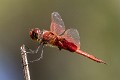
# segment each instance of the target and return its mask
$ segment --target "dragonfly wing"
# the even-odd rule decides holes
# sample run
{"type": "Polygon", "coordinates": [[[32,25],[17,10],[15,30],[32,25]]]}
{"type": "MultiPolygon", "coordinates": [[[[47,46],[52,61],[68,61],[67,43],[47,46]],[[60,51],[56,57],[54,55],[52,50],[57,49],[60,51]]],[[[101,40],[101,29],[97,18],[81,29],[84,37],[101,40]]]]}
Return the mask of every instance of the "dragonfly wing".
{"type": "Polygon", "coordinates": [[[58,12],[53,12],[51,15],[52,23],[51,21],[50,31],[54,32],[55,34],[60,35],[65,31],[65,28],[64,23],[61,17],[58,12]]]}
{"type": "Polygon", "coordinates": [[[67,41],[72,42],[78,47],[79,50],[80,48],[80,39],[79,34],[77,30],[78,29],[68,29],[68,31],[67,29],[62,37],[64,37],[67,41]]]}

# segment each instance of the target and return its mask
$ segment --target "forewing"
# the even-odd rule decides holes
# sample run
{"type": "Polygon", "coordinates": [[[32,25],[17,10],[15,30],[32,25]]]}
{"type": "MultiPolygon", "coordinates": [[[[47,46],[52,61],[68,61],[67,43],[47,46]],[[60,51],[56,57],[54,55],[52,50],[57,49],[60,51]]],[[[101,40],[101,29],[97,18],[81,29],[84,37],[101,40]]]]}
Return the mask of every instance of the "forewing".
{"type": "Polygon", "coordinates": [[[67,29],[62,37],[64,37],[67,41],[72,42],[78,47],[79,50],[80,48],[80,39],[78,31],[75,29],[68,29],[68,31],[67,29]]]}
{"type": "Polygon", "coordinates": [[[58,12],[53,12],[51,15],[52,23],[51,21],[50,31],[54,32],[55,34],[60,35],[65,31],[65,28],[64,23],[61,17],[58,12]]]}

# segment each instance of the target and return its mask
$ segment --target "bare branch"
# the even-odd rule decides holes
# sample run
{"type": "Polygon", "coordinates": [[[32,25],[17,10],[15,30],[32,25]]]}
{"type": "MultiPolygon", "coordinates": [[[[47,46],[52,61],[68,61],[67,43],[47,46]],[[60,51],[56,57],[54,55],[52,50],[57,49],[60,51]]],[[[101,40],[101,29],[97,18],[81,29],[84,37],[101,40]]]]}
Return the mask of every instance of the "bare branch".
{"type": "Polygon", "coordinates": [[[23,66],[24,76],[25,80],[32,80],[30,78],[30,74],[28,65],[27,56],[26,52],[25,45],[23,44],[20,49],[21,51],[22,60],[23,64],[22,62],[23,66]]]}

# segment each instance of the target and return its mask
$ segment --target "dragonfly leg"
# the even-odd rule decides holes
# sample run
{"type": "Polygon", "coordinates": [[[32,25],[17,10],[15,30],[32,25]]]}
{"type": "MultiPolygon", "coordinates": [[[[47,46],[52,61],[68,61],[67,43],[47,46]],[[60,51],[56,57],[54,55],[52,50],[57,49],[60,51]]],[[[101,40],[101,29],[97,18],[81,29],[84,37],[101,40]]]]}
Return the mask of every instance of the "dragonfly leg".
{"type": "Polygon", "coordinates": [[[33,50],[26,46],[25,46],[29,51],[25,53],[34,54],[38,53],[38,52],[41,46],[41,53],[40,57],[34,60],[28,62],[31,62],[29,63],[33,62],[38,61],[43,58],[43,52],[44,44],[43,43],[39,44],[39,45],[36,50],[33,50]]]}
{"type": "Polygon", "coordinates": [[[41,45],[41,43],[37,48],[36,50],[33,50],[26,46],[25,47],[30,51],[27,52],[25,52],[31,54],[38,53],[39,49],[41,45]]]}
{"type": "MultiPolygon", "coordinates": [[[[41,60],[43,57],[43,51],[44,45],[41,45],[42,49],[40,57],[39,57],[36,59],[28,62],[32,62],[30,63],[41,60]]],[[[38,52],[38,50],[35,51],[38,52]]],[[[37,49],[39,49],[38,47],[37,49]]]]}

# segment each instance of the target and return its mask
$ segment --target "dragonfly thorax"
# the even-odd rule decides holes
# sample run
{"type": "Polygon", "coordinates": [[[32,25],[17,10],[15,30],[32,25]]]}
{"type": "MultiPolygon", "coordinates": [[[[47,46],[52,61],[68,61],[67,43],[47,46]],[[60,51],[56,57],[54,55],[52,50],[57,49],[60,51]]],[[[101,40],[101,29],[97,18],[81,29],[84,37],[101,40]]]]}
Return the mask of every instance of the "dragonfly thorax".
{"type": "Polygon", "coordinates": [[[45,44],[49,44],[54,45],[55,42],[58,37],[58,36],[53,33],[50,31],[44,31],[42,35],[42,42],[45,44]]]}

